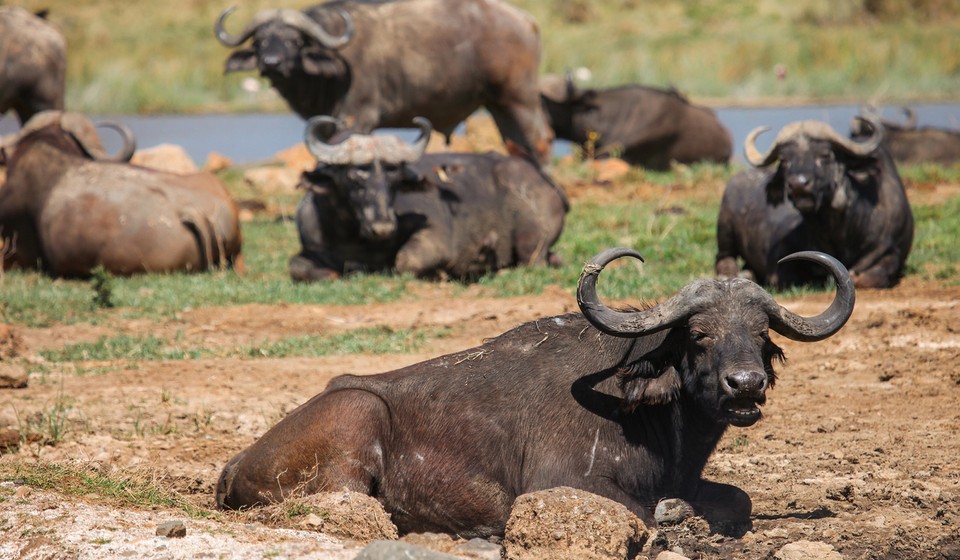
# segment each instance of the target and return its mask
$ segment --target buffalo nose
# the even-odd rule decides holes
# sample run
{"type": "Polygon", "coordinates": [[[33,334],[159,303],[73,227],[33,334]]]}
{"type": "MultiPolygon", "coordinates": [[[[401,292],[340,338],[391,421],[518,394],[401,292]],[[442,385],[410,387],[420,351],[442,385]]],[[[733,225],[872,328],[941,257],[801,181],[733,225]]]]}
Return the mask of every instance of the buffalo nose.
{"type": "Polygon", "coordinates": [[[394,232],[394,225],[388,222],[379,222],[371,224],[371,230],[375,237],[380,239],[384,239],[390,237],[394,232]]]}
{"type": "Polygon", "coordinates": [[[764,373],[756,371],[737,371],[722,378],[722,383],[724,391],[731,396],[736,397],[760,396],[765,390],[767,385],[767,377],[764,373]]]}
{"type": "Polygon", "coordinates": [[[810,178],[806,175],[801,173],[799,174],[795,174],[788,176],[787,183],[790,189],[795,191],[800,190],[807,190],[810,183],[810,178]]]}

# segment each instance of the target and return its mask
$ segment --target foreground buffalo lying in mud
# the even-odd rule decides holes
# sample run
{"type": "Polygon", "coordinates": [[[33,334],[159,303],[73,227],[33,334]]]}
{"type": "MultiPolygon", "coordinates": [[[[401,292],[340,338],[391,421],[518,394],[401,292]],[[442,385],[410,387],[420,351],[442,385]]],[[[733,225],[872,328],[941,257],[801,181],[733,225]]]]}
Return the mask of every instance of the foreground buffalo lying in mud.
{"type": "Polygon", "coordinates": [[[430,134],[429,122],[420,118],[421,135],[411,146],[392,136],[350,135],[331,145],[320,139],[339,126],[330,117],[314,117],[307,126],[305,142],[318,161],[316,170],[303,176],[307,192],[297,210],[297,224],[303,250],[289,261],[292,279],[302,281],[334,278],[352,270],[408,272],[421,277],[446,276],[466,280],[507,266],[555,264],[558,258],[549,251],[561,232],[567,207],[565,195],[535,166],[524,159],[493,154],[446,154],[422,155],[430,134]]]}
{"type": "Polygon", "coordinates": [[[711,109],[691,104],[675,90],[664,90],[636,85],[630,85],[600,90],[595,89],[579,90],[575,86],[569,73],[565,79],[552,75],[541,77],[541,99],[556,136],[585,146],[592,142],[597,155],[616,155],[631,164],[659,170],[669,169],[673,162],[687,164],[703,161],[725,163],[729,161],[732,151],[732,137],[711,109]]]}
{"type": "MultiPolygon", "coordinates": [[[[915,113],[908,108],[903,108],[907,120],[901,123],[882,119],[884,130],[882,145],[896,162],[909,164],[932,163],[951,165],[960,161],[960,131],[928,126],[918,127],[915,113]]],[[[855,118],[851,127],[851,138],[860,139],[870,134],[869,129],[863,125],[863,118],[855,118]]]]}
{"type": "Polygon", "coordinates": [[[823,277],[792,266],[778,267],[779,259],[793,251],[811,249],[835,255],[849,270],[856,286],[870,288],[884,288],[894,286],[901,279],[912,243],[914,224],[911,209],[895,165],[887,153],[881,148],[882,126],[876,121],[869,122],[873,134],[861,141],[850,140],[840,135],[824,122],[800,121],[783,127],[766,153],[761,153],[755,146],[756,137],[767,127],[754,129],[745,140],[746,160],[759,169],[741,172],[730,180],[722,198],[717,227],[718,247],[716,271],[719,276],[732,277],[740,272],[738,257],[743,259],[743,268],[759,283],[778,287],[821,282],[823,277]],[[778,161],[776,169],[766,169],[778,161]]]}
{"type": "Polygon", "coordinates": [[[23,8],[15,6],[0,6],[0,116],[11,109],[15,111],[21,123],[25,123],[36,113],[46,110],[63,110],[66,68],[66,42],[61,32],[46,21],[46,13],[33,14],[23,8]]]}
{"type": "Polygon", "coordinates": [[[787,259],[811,261],[825,268],[837,281],[837,295],[827,310],[812,318],[801,317],[782,307],[756,283],[743,279],[693,281],[669,299],[649,309],[616,311],[605,306],[597,297],[596,281],[604,266],[622,256],[642,257],[630,249],[608,249],[586,264],[577,289],[581,312],[528,322],[477,347],[380,375],[366,376],[343,375],[333,379],[324,391],[303,404],[227,463],[216,486],[216,503],[223,508],[245,508],[280,501],[299,494],[348,489],[373,495],[382,503],[401,532],[447,531],[465,538],[502,534],[513,502],[520,494],[560,486],[579,488],[621,502],[649,524],[657,501],[668,496],[688,501],[697,512],[716,524],[747,524],[752,502],[741,489],[701,479],[703,468],[728,425],[747,427],[759,421],[767,390],[776,381],[773,365],[784,357],[769,337],[768,328],[798,342],[819,341],[839,331],[853,311],[855,293],[846,269],[832,257],[819,253],[799,253],[787,259]]]}
{"type": "Polygon", "coordinates": [[[502,135],[543,163],[549,159],[553,136],[541,109],[537,86],[540,46],[539,28],[530,15],[500,0],[408,0],[400,2],[373,2],[342,0],[313,6],[302,11],[287,9],[259,11],[236,37],[227,33],[223,24],[233,8],[223,11],[214,29],[221,44],[235,48],[252,38],[252,46],[234,51],[227,60],[226,72],[258,70],[302,118],[328,114],[339,118],[356,132],[367,133],[378,127],[406,127],[417,115],[429,118],[437,130],[449,136],[457,125],[482,105],[491,113],[502,135]]]}
{"type": "Polygon", "coordinates": [[[40,268],[54,276],[85,277],[100,265],[113,274],[124,275],[143,272],[197,271],[224,264],[239,265],[241,242],[237,207],[221,181],[209,173],[178,175],[126,164],[134,152],[132,133],[121,125],[107,124],[124,135],[124,147],[117,157],[105,157],[98,143],[89,140],[96,135],[90,120],[80,114],[53,111],[37,114],[16,136],[5,138],[0,150],[0,162],[7,165],[7,182],[0,190],[0,233],[3,243],[3,267],[40,268]]]}

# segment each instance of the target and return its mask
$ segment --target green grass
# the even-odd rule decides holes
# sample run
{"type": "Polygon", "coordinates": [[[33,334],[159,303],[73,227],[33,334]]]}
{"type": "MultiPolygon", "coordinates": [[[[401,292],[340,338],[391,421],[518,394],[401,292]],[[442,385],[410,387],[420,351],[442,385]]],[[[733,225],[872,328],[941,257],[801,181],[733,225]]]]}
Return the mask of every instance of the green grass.
{"type": "MultiPolygon", "coordinates": [[[[109,279],[111,308],[94,307],[95,281],[52,279],[33,272],[8,271],[0,282],[0,319],[29,327],[78,322],[96,324],[114,316],[130,319],[168,320],[188,308],[250,304],[359,304],[408,300],[422,281],[409,276],[385,274],[355,274],[343,280],[298,285],[289,280],[286,262],[300,248],[293,222],[261,218],[244,225],[244,253],[249,272],[242,276],[230,271],[201,274],[146,275],[109,279]]],[[[714,196],[690,198],[681,194],[663,210],[657,201],[622,199],[602,204],[585,199],[575,201],[556,249],[566,264],[550,269],[513,268],[483,278],[477,283],[484,294],[499,297],[539,294],[548,286],[558,286],[572,295],[583,263],[602,249],[614,246],[634,247],[644,255],[646,264],[627,262],[611,266],[600,283],[601,296],[608,299],[654,300],[675,292],[693,278],[711,275],[716,247],[715,230],[718,201],[714,196]]],[[[960,238],[960,198],[933,205],[913,205],[917,223],[914,247],[908,263],[908,274],[918,274],[953,285],[960,282],[956,239],[960,238]]],[[[118,336],[71,348],[57,360],[111,359],[128,355],[129,359],[186,358],[202,356],[205,349],[144,337],[118,336]]],[[[647,181],[666,194],[675,187],[715,190],[735,170],[717,166],[698,166],[665,173],[630,172],[629,181],[647,181]]],[[[934,180],[960,182],[960,167],[935,169],[929,166],[913,166],[902,169],[908,185],[934,180]]],[[[348,343],[321,337],[272,343],[254,352],[306,354],[309,347],[348,343]]],[[[360,332],[357,344],[377,348],[416,343],[416,337],[402,331],[394,333],[360,332]]],[[[587,173],[576,166],[560,172],[570,175],[587,173]]]]}
{"type": "Polygon", "coordinates": [[[20,483],[41,490],[55,491],[60,494],[88,498],[93,496],[120,507],[133,507],[143,509],[152,509],[156,507],[165,507],[179,510],[189,517],[197,519],[207,518],[218,515],[210,510],[196,507],[183,497],[151,480],[147,476],[134,473],[114,472],[107,474],[95,468],[79,464],[27,463],[15,462],[0,464],[0,480],[16,480],[20,483]]]}
{"type": "MultiPolygon", "coordinates": [[[[533,15],[541,29],[543,71],[555,73],[582,66],[592,71],[594,85],[610,85],[631,82],[659,85],[673,84],[694,96],[728,104],[791,99],[820,100],[831,99],[899,101],[952,98],[960,87],[960,0],[879,0],[839,3],[826,0],[798,0],[787,3],[770,0],[667,0],[663,2],[641,2],[637,0],[513,0],[514,4],[533,15]],[[773,67],[779,64],[787,70],[786,79],[778,79],[773,67]]],[[[207,0],[138,3],[136,9],[119,0],[101,0],[79,3],[72,0],[26,0],[18,3],[30,9],[51,8],[50,19],[64,31],[69,47],[67,105],[72,110],[101,114],[231,111],[289,111],[284,102],[266,87],[259,93],[247,93],[239,85],[253,73],[223,75],[223,64],[230,50],[217,43],[212,32],[214,19],[230,2],[207,0]]],[[[279,7],[271,0],[254,0],[243,4],[227,25],[237,31],[258,9],[279,7]]],[[[285,1],[284,7],[303,8],[316,0],[285,1]]]]}

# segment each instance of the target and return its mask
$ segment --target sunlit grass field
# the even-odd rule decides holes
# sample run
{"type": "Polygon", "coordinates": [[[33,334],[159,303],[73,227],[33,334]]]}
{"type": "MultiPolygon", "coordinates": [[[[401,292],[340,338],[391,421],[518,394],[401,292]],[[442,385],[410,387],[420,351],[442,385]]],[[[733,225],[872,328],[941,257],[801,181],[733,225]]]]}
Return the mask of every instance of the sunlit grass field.
{"type": "MultiPolygon", "coordinates": [[[[889,103],[922,100],[955,99],[960,85],[960,0],[872,0],[861,2],[746,0],[671,0],[647,3],[638,0],[513,0],[514,4],[533,14],[542,31],[542,72],[555,73],[580,66],[591,71],[593,84],[605,86],[633,82],[655,85],[673,84],[696,100],[728,104],[840,100],[889,103]]],[[[223,62],[230,51],[217,42],[211,30],[218,13],[235,2],[196,0],[188,2],[124,2],[117,0],[27,0],[15,3],[31,9],[50,8],[50,20],[62,28],[69,42],[67,108],[96,114],[169,113],[224,111],[287,111],[287,106],[263,83],[258,93],[241,88],[242,80],[256,78],[250,73],[223,75],[223,62]]],[[[249,0],[228,20],[228,29],[239,30],[260,8],[305,7],[315,0],[249,0]]]]}

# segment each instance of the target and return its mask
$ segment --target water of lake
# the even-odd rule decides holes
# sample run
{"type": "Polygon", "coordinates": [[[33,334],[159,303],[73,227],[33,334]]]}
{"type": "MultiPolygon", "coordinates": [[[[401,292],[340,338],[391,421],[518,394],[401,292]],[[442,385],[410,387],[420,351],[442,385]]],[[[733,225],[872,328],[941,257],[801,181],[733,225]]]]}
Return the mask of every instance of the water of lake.
{"type": "MultiPolygon", "coordinates": [[[[202,165],[210,152],[217,152],[230,158],[236,163],[252,163],[270,159],[278,152],[302,141],[304,121],[294,114],[220,114],[214,115],[120,116],[94,117],[122,121],[134,131],[140,148],[150,147],[165,143],[177,144],[183,147],[197,164],[202,165]]],[[[742,143],[748,132],[758,126],[769,126],[773,130],[758,140],[758,147],[765,148],[781,126],[797,120],[814,119],[826,121],[843,135],[847,132],[852,118],[860,112],[857,105],[813,105],[809,106],[747,108],[715,108],[720,119],[734,137],[735,159],[742,159],[742,143]]],[[[931,104],[910,105],[917,115],[919,125],[926,125],[960,129],[960,102],[931,104]]],[[[18,128],[11,115],[0,121],[0,134],[6,134],[18,128]]],[[[895,106],[884,109],[884,117],[900,122],[904,117],[895,106]]],[[[571,144],[561,141],[555,145],[555,154],[562,155],[569,153],[571,144]]],[[[109,150],[119,145],[106,131],[104,141],[109,150]]],[[[414,137],[413,131],[396,131],[402,136],[414,137]]]]}

